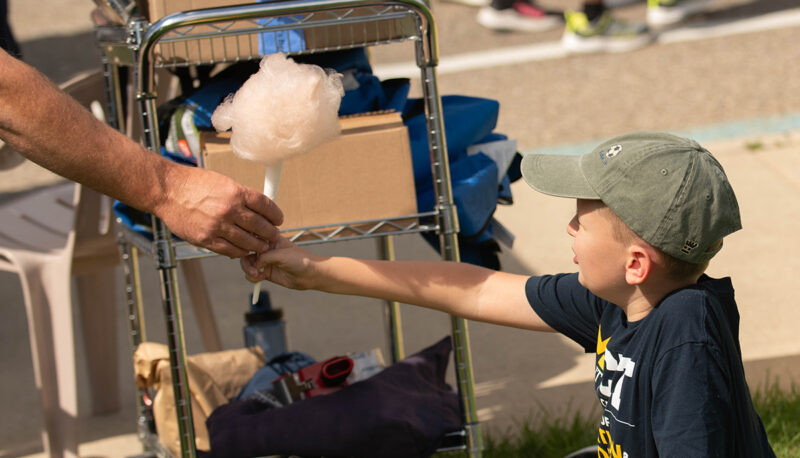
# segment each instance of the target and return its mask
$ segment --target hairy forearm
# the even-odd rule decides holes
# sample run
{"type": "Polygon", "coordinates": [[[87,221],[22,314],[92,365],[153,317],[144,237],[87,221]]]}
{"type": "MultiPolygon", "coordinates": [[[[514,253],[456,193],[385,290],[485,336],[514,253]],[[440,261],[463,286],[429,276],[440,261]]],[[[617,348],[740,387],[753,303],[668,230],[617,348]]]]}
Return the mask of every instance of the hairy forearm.
{"type": "Polygon", "coordinates": [[[154,160],[153,154],[92,116],[90,112],[60,90],[38,72],[21,61],[2,53],[0,58],[0,137],[11,147],[30,160],[58,174],[83,184],[146,211],[155,211],[166,194],[165,185],[178,166],[160,158],[154,160]]]}
{"type": "Polygon", "coordinates": [[[56,87],[37,71],[0,50],[0,137],[23,156],[56,173],[156,216],[163,220],[174,234],[191,243],[231,257],[242,257],[253,251],[260,252],[269,249],[269,243],[279,240],[277,225],[282,223],[282,214],[272,201],[261,193],[250,189],[219,173],[177,164],[149,151],[95,118],[76,101],[56,87]]]}

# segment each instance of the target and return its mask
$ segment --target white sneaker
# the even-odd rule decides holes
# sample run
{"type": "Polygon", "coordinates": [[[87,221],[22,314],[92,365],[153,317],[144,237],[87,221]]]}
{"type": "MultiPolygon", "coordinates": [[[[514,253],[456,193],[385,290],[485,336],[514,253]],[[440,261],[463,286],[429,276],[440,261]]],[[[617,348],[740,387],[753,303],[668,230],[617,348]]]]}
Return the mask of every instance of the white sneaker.
{"type": "Polygon", "coordinates": [[[709,5],[714,0],[648,0],[647,17],[647,23],[653,27],[662,27],[672,25],[680,22],[692,15],[705,11],[709,5]]]}
{"type": "Polygon", "coordinates": [[[566,25],[561,43],[565,50],[570,53],[621,52],[628,52],[645,46],[653,40],[653,36],[649,32],[646,25],[637,23],[629,22],[615,18],[609,11],[604,12],[601,16],[593,21],[589,21],[584,12],[565,11],[566,25]]]}
{"type": "Polygon", "coordinates": [[[505,31],[538,32],[547,30],[559,27],[562,23],[561,16],[550,14],[529,3],[522,1],[516,1],[511,8],[499,10],[489,6],[484,7],[479,10],[477,17],[477,22],[481,25],[492,30],[505,31]]]}

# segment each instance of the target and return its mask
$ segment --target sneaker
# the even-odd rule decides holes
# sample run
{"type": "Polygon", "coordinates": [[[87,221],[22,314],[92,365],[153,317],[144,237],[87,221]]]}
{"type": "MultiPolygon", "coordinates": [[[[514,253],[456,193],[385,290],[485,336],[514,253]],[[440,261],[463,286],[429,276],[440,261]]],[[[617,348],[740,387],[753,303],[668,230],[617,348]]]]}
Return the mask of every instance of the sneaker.
{"type": "Polygon", "coordinates": [[[593,21],[589,21],[584,12],[565,11],[566,26],[562,39],[562,45],[568,52],[579,53],[604,52],[625,52],[645,46],[653,39],[646,25],[642,24],[629,22],[614,18],[609,11],[604,12],[601,16],[593,21]]]}
{"type": "Polygon", "coordinates": [[[606,8],[617,8],[626,6],[641,2],[644,3],[644,0],[604,0],[603,3],[606,8]]]}
{"type": "Polygon", "coordinates": [[[713,0],[648,0],[647,17],[647,23],[654,27],[662,27],[675,24],[694,14],[703,12],[713,0]]]}
{"type": "Polygon", "coordinates": [[[562,24],[561,14],[549,12],[545,11],[530,3],[520,0],[518,0],[513,3],[512,7],[504,9],[496,9],[490,6],[487,6],[480,9],[477,16],[477,22],[481,25],[492,30],[505,31],[538,32],[556,28],[562,24]]]}

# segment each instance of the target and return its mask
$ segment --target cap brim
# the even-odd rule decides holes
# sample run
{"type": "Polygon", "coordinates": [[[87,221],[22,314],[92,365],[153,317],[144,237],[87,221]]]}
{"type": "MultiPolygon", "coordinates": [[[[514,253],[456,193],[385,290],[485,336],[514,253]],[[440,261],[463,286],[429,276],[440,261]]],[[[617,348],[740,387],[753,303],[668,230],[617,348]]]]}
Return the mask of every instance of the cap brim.
{"type": "Polygon", "coordinates": [[[525,180],[533,189],[545,194],[561,197],[588,199],[600,199],[599,195],[593,190],[582,173],[580,163],[582,156],[559,155],[549,154],[531,154],[524,156],[521,165],[521,171],[525,180]]]}

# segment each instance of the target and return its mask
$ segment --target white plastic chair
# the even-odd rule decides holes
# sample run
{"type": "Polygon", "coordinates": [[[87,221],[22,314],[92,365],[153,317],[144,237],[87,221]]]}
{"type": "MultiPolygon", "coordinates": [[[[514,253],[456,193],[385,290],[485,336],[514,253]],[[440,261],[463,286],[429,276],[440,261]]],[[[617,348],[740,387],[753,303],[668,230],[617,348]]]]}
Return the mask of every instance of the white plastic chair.
{"type": "MultiPolygon", "coordinates": [[[[0,270],[17,273],[20,277],[26,309],[36,384],[40,392],[44,424],[43,439],[45,450],[51,456],[77,456],[78,436],[78,410],[75,325],[73,305],[77,307],[86,353],[89,389],[93,414],[111,413],[120,409],[117,348],[116,273],[114,268],[119,262],[117,243],[112,231],[110,202],[108,198],[71,181],[39,189],[0,203],[0,270]],[[74,276],[78,303],[72,304],[72,280],[74,276]]],[[[221,350],[220,338],[210,306],[199,261],[182,261],[183,269],[203,340],[208,351],[221,350]]],[[[94,101],[104,100],[104,80],[100,71],[79,76],[61,86],[87,108],[94,101]]]]}

